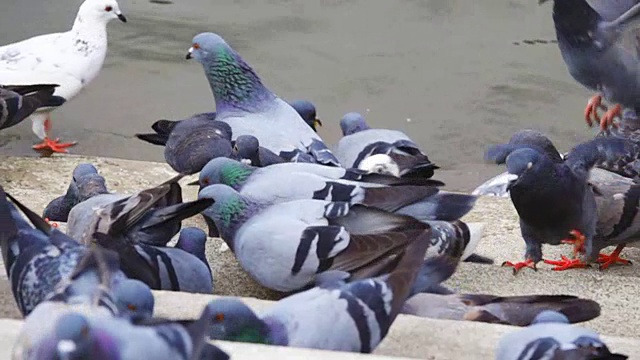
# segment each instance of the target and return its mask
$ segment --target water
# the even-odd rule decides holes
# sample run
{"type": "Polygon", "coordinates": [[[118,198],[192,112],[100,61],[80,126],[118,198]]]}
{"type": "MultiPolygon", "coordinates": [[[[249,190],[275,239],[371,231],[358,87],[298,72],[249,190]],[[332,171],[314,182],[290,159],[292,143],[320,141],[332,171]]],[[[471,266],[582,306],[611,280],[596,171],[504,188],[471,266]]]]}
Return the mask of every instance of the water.
{"type": "MultiPolygon", "coordinates": [[[[313,2],[302,0],[176,0],[170,4],[121,0],[120,5],[129,22],[112,21],[109,25],[110,47],[102,73],[80,95],[53,114],[53,137],[79,141],[72,153],[159,161],[163,159],[162,147],[149,145],[133,137],[135,132],[147,132],[152,122],[161,118],[175,119],[214,109],[213,99],[199,63],[184,58],[194,35],[205,30],[219,33],[255,68],[267,86],[286,99],[312,99],[325,126],[319,130],[326,142],[333,145],[340,137],[338,121],[345,112],[361,111],[373,127],[398,128],[408,133],[442,169],[438,176],[452,189],[469,190],[504,168],[483,164],[482,153],[487,144],[506,141],[513,132],[526,127],[545,131],[562,151],[595,134],[585,124],[581,114],[591,93],[571,79],[555,44],[515,45],[525,39],[555,39],[550,3],[540,6],[534,0],[475,2],[464,0],[326,0],[313,2]]],[[[4,0],[0,24],[0,45],[42,33],[68,30],[75,16],[80,0],[58,0],[54,6],[43,0],[4,0]]],[[[29,147],[36,141],[27,122],[0,133],[0,154],[36,155],[29,147]]]]}

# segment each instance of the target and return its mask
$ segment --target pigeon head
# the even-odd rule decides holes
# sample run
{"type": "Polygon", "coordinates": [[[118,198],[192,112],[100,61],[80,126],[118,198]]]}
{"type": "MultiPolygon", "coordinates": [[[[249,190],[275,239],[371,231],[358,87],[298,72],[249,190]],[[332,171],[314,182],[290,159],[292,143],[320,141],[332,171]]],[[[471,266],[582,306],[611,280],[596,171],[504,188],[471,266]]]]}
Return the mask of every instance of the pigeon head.
{"type": "Polygon", "coordinates": [[[563,314],[559,312],[555,311],[548,310],[544,310],[537,315],[531,323],[531,324],[546,323],[563,323],[568,324],[570,323],[567,317],[563,314]]]}
{"type": "Polygon", "coordinates": [[[179,238],[177,242],[176,247],[185,251],[197,257],[201,260],[208,264],[205,254],[206,246],[207,236],[205,232],[199,228],[193,227],[186,227],[188,228],[183,228],[180,232],[179,238]]]}
{"type": "Polygon", "coordinates": [[[213,322],[210,328],[209,335],[211,339],[233,341],[267,344],[270,344],[270,334],[268,326],[246,305],[238,299],[218,299],[210,302],[207,306],[213,315],[213,322]]]}
{"type": "Polygon", "coordinates": [[[138,280],[132,279],[125,279],[118,283],[114,290],[113,294],[120,314],[134,321],[144,320],[152,317],[154,309],[155,301],[150,288],[144,283],[138,280]]]}
{"type": "Polygon", "coordinates": [[[530,148],[520,148],[512,152],[507,156],[506,161],[507,169],[510,174],[516,175],[520,177],[528,171],[536,166],[544,158],[541,154],[535,150],[530,148]]]}
{"type": "Polygon", "coordinates": [[[98,170],[91,164],[87,163],[84,163],[77,165],[72,174],[73,178],[73,181],[76,182],[80,177],[91,174],[98,174],[98,170]]]}
{"type": "Polygon", "coordinates": [[[234,146],[234,155],[243,163],[249,165],[254,165],[259,164],[259,142],[257,138],[251,135],[242,135],[237,137],[234,146]]]}
{"type": "Polygon", "coordinates": [[[127,22],[126,18],[123,14],[117,1],[115,0],[85,0],[83,4],[80,6],[74,27],[85,22],[96,22],[105,24],[114,19],[118,19],[123,22],[127,22]]]}
{"type": "Polygon", "coordinates": [[[231,48],[223,38],[214,33],[201,33],[192,38],[192,45],[186,57],[188,59],[194,58],[202,64],[214,96],[218,115],[222,114],[231,110],[236,111],[254,112],[264,109],[264,105],[277,98],[262,83],[259,77],[255,72],[241,57],[235,50],[231,48]]]}
{"type": "Polygon", "coordinates": [[[317,132],[317,128],[322,126],[321,120],[317,118],[316,109],[314,105],[310,101],[302,100],[298,100],[290,103],[290,104],[299,114],[302,118],[313,130],[317,132]]]}
{"type": "Polygon", "coordinates": [[[255,169],[247,165],[233,159],[222,157],[221,157],[210,160],[202,169],[199,175],[199,184],[201,190],[209,185],[218,184],[224,184],[236,189],[242,186],[255,169]]]}
{"type": "Polygon", "coordinates": [[[226,241],[231,241],[233,234],[238,226],[244,222],[248,214],[246,212],[249,206],[248,202],[234,189],[224,184],[214,184],[203,188],[198,194],[198,199],[209,198],[214,200],[213,204],[202,212],[204,216],[210,219],[214,222],[222,237],[226,241]]]}
{"type": "Polygon", "coordinates": [[[340,126],[342,130],[343,136],[351,135],[357,132],[365,130],[370,129],[363,116],[356,112],[351,112],[344,115],[340,122],[340,126]]]}
{"type": "Polygon", "coordinates": [[[76,179],[75,182],[77,187],[78,195],[78,203],[86,200],[97,195],[109,193],[108,192],[105,178],[100,175],[96,174],[87,174],[76,179]]]}

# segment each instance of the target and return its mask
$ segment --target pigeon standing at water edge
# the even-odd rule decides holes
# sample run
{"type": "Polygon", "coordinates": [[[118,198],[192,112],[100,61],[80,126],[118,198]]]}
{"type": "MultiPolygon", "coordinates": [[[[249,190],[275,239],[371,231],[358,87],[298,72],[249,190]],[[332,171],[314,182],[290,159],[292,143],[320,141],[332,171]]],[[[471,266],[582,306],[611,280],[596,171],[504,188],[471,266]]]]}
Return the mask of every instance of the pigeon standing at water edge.
{"type": "MultiPolygon", "coordinates": [[[[55,33],[43,35],[0,47],[0,84],[27,85],[42,83],[58,84],[54,94],[68,102],[97,76],[103,64],[107,50],[107,23],[113,19],[126,20],[116,0],[85,0],[80,7],[71,30],[63,33],[55,33]]],[[[50,112],[62,103],[47,104],[31,115],[33,132],[44,142],[33,147],[38,150],[44,149],[56,152],[67,152],[66,148],[76,143],[60,143],[58,139],[49,138],[49,131],[51,127],[50,112]]]]}
{"type": "Polygon", "coordinates": [[[257,137],[261,145],[289,161],[295,161],[299,155],[309,154],[320,164],[339,166],[340,164],[318,135],[304,122],[299,114],[289,105],[264,86],[257,74],[219,35],[212,33],[200,33],[193,38],[192,45],[187,55],[187,59],[194,58],[202,64],[215,99],[217,120],[225,122],[231,126],[234,138],[241,135],[253,135],[257,137]]]}

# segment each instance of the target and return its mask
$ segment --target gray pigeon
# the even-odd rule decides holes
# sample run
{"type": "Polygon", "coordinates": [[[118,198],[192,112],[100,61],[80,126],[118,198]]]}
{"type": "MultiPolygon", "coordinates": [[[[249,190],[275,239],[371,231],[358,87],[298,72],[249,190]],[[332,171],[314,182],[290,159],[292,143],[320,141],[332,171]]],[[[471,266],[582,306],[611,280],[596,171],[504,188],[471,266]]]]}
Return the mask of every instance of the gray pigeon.
{"type": "Polygon", "coordinates": [[[37,305],[53,296],[60,282],[70,277],[79,262],[87,253],[88,249],[49,225],[40,217],[8,194],[0,186],[0,245],[7,275],[11,283],[12,291],[18,307],[23,315],[29,315],[37,305]],[[17,206],[35,227],[29,225],[15,207],[17,206]],[[7,197],[14,203],[8,202],[7,197]]]}
{"type": "Polygon", "coordinates": [[[396,267],[390,274],[348,283],[337,282],[324,284],[282,299],[258,316],[246,305],[238,299],[224,298],[214,300],[211,304],[214,320],[210,333],[211,338],[216,339],[329,350],[371,353],[385,337],[408,295],[422,263],[427,245],[426,239],[427,231],[410,242],[403,251],[399,252],[400,258],[396,267]]]}
{"type": "Polygon", "coordinates": [[[626,355],[612,353],[596,332],[588,329],[570,325],[566,316],[556,311],[545,311],[538,314],[531,325],[525,328],[511,332],[503,336],[498,345],[495,360],[531,360],[554,359],[600,359],[619,360],[628,359],[626,355]]]}
{"type": "MultiPolygon", "coordinates": [[[[444,192],[433,186],[422,186],[410,185],[388,186],[332,176],[323,176],[321,172],[305,171],[308,167],[295,163],[284,163],[262,168],[253,167],[229,158],[218,158],[210,161],[199,174],[200,189],[212,184],[225,184],[240,192],[243,196],[260,203],[269,205],[280,202],[304,199],[314,199],[355,204],[361,204],[413,217],[419,220],[438,220],[451,221],[459,219],[472,209],[477,198],[471,195],[444,192]]],[[[323,167],[312,163],[311,167],[323,167]]]]}
{"type": "Polygon", "coordinates": [[[235,141],[233,147],[233,153],[232,158],[236,159],[245,164],[257,167],[264,167],[279,163],[285,163],[287,161],[266,148],[260,146],[258,139],[254,136],[250,135],[240,135],[235,141]]]}
{"type": "Polygon", "coordinates": [[[345,115],[340,122],[343,136],[335,147],[335,155],[344,166],[401,177],[402,176],[413,176],[429,178],[433,176],[434,172],[438,167],[429,160],[426,154],[422,152],[417,144],[401,131],[384,129],[371,129],[361,114],[353,112],[345,115]]]}
{"type": "Polygon", "coordinates": [[[48,221],[52,221],[67,222],[69,213],[72,208],[79,203],[95,195],[92,190],[101,187],[100,183],[105,179],[100,179],[97,169],[92,164],[86,163],[81,163],[74,169],[71,182],[65,194],[54,199],[44,208],[43,217],[48,221]],[[93,175],[90,179],[83,180],[83,192],[81,195],[78,188],[78,179],[86,175],[93,175]],[[86,186],[89,184],[98,184],[95,186],[86,186]]]}
{"type": "Polygon", "coordinates": [[[278,97],[265,86],[255,72],[241,57],[237,52],[228,45],[222,37],[213,33],[200,33],[193,38],[192,45],[187,55],[187,59],[194,58],[202,64],[214,96],[217,114],[215,119],[225,122],[231,126],[234,138],[241,135],[255,135],[259,140],[261,145],[288,161],[296,161],[300,155],[309,154],[319,163],[326,165],[339,166],[339,162],[317,134],[304,122],[299,114],[288,104],[278,97]]]}
{"type": "Polygon", "coordinates": [[[246,198],[230,187],[216,183],[201,190],[198,197],[202,199],[214,199],[213,205],[202,213],[214,224],[244,270],[263,286],[282,292],[296,291],[315,282],[318,274],[329,271],[339,272],[353,280],[379,275],[382,270],[390,265],[393,258],[413,240],[426,231],[428,240],[430,235],[430,226],[407,216],[398,215],[359,205],[351,206],[347,203],[318,200],[298,200],[266,206],[246,198]]]}
{"type": "Polygon", "coordinates": [[[177,242],[175,248],[185,251],[201,260],[206,267],[206,269],[210,271],[210,267],[206,255],[206,246],[207,236],[205,232],[199,228],[193,227],[182,228],[177,242]]]}
{"type": "Polygon", "coordinates": [[[62,105],[66,100],[58,96],[53,96],[55,89],[59,85],[53,85],[39,84],[37,85],[24,85],[14,86],[6,85],[4,86],[0,85],[0,130],[8,128],[18,124],[29,116],[40,107],[53,107],[62,105]]]}
{"type": "MultiPolygon", "coordinates": [[[[56,320],[72,312],[78,312],[89,314],[97,319],[106,320],[120,314],[112,289],[126,279],[118,269],[118,260],[117,255],[110,251],[98,248],[87,249],[87,250],[69,276],[61,280],[56,286],[55,292],[44,301],[37,305],[27,317],[13,348],[15,359],[41,359],[33,355],[40,342],[44,340],[54,331],[56,320]]],[[[126,302],[134,300],[128,297],[136,294],[120,294],[126,302]]]]}
{"type": "Polygon", "coordinates": [[[188,175],[196,173],[210,160],[217,157],[229,157],[233,151],[231,143],[232,133],[230,126],[223,122],[215,120],[216,112],[197,114],[187,119],[175,121],[167,120],[158,120],[151,126],[155,133],[145,134],[136,134],[135,136],[140,139],[156,145],[164,146],[164,156],[166,161],[176,172],[188,175]]]}
{"type": "MultiPolygon", "coordinates": [[[[204,347],[210,349],[211,345],[206,345],[206,334],[213,320],[213,315],[208,305],[197,320],[185,326],[181,324],[168,321],[155,323],[147,325],[133,324],[125,319],[117,318],[100,318],[91,314],[69,313],[62,316],[56,321],[54,330],[44,339],[36,344],[34,353],[40,355],[39,359],[97,359],[120,360],[151,359],[171,360],[175,359],[186,360],[200,360],[204,347]]],[[[229,358],[227,356],[212,358],[216,360],[229,358]]]]}
{"type": "Polygon", "coordinates": [[[520,326],[528,326],[539,313],[548,310],[554,310],[562,313],[569,318],[571,323],[589,321],[600,315],[600,305],[594,301],[566,295],[536,295],[514,296],[500,296],[485,294],[440,294],[423,292],[408,299],[403,308],[402,313],[423,317],[440,319],[472,321],[520,326]]]}
{"type": "MultiPolygon", "coordinates": [[[[572,77],[584,86],[599,93],[590,99],[585,110],[585,119],[589,125],[599,121],[602,130],[608,129],[616,117],[622,114],[622,109],[636,110],[640,96],[639,75],[640,62],[637,24],[640,7],[637,1],[623,0],[614,1],[592,0],[554,0],[553,16],[558,44],[563,58],[572,77]],[[605,107],[601,104],[603,96],[615,105],[609,108],[601,119],[597,113],[598,109],[605,107]]],[[[538,0],[542,4],[548,0],[538,0]]]]}
{"type": "Polygon", "coordinates": [[[180,231],[181,221],[197,214],[208,205],[200,201],[182,203],[182,190],[178,182],[183,176],[179,175],[155,187],[141,191],[132,195],[117,194],[108,192],[104,178],[98,175],[80,177],[76,182],[79,195],[82,199],[86,199],[72,208],[68,217],[67,234],[81,243],[88,244],[93,243],[93,236],[96,231],[114,236],[123,236],[128,242],[160,246],[164,246],[180,231]]]}
{"type": "Polygon", "coordinates": [[[595,261],[602,262],[607,266],[620,260],[615,252],[610,257],[599,253],[602,248],[623,242],[634,233],[634,223],[625,210],[626,197],[637,204],[635,187],[624,193],[617,193],[615,189],[604,183],[592,185],[589,177],[593,166],[599,163],[616,160],[630,152],[637,152],[638,145],[620,138],[608,137],[598,137],[590,141],[580,144],[570,151],[565,160],[560,159],[557,151],[540,146],[540,135],[529,137],[530,142],[511,143],[493,146],[486,152],[486,158],[496,163],[506,163],[509,173],[516,176],[509,185],[510,196],[519,215],[522,235],[526,243],[525,261],[518,263],[506,262],[502,265],[512,266],[515,272],[524,267],[533,267],[542,259],[542,243],[557,245],[563,242],[575,244],[575,252],[585,252],[585,259],[563,257],[562,261],[544,261],[557,266],[554,270],[586,267],[589,262],[595,261]]]}
{"type": "Polygon", "coordinates": [[[317,117],[317,113],[314,104],[309,101],[305,100],[297,100],[289,103],[300,115],[305,122],[316,132],[318,131],[318,127],[322,127],[323,125],[321,120],[317,117]]]}
{"type": "MultiPolygon", "coordinates": [[[[199,260],[202,254],[193,254],[180,248],[165,247],[171,239],[180,229],[182,220],[199,213],[211,204],[212,200],[202,199],[182,204],[181,189],[177,181],[182,177],[177,176],[158,186],[141,191],[131,196],[112,194],[97,195],[75,206],[70,212],[67,233],[87,245],[96,243],[103,247],[117,252],[120,256],[122,270],[128,277],[142,281],[152,289],[206,293],[212,293],[212,282],[210,269],[199,260]]],[[[198,247],[198,239],[183,239],[182,244],[185,248],[198,247]]]]}

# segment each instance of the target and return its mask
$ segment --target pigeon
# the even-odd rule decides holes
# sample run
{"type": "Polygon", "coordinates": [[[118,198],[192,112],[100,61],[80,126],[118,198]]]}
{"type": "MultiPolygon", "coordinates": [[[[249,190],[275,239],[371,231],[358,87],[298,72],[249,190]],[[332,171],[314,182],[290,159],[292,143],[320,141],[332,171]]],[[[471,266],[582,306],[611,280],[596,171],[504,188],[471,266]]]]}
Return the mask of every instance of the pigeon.
{"type": "Polygon", "coordinates": [[[155,304],[155,300],[150,288],[144,283],[135,279],[126,279],[115,285],[113,292],[120,317],[126,317],[130,319],[134,322],[150,319],[153,315],[155,304]]]}
{"type": "MultiPolygon", "coordinates": [[[[346,180],[305,171],[305,167],[295,163],[285,163],[262,168],[256,168],[228,158],[218,158],[210,161],[199,174],[199,182],[201,189],[212,184],[225,184],[240,192],[244,196],[259,203],[268,204],[305,199],[316,199],[330,201],[345,202],[350,205],[361,204],[413,217],[419,220],[440,220],[451,221],[459,219],[471,210],[477,198],[471,195],[444,192],[433,186],[418,186],[412,185],[386,186],[374,183],[346,180]]],[[[311,168],[321,166],[312,164],[311,168]]]]}
{"type": "Polygon", "coordinates": [[[193,227],[188,227],[181,230],[177,243],[175,244],[175,248],[182,250],[198,258],[206,267],[210,274],[211,274],[210,266],[206,257],[206,246],[207,236],[205,232],[199,228],[193,227]]]}
{"type": "Polygon", "coordinates": [[[52,221],[67,222],[69,213],[74,206],[87,199],[95,195],[92,190],[97,189],[101,190],[105,179],[98,175],[98,171],[92,164],[86,163],[77,165],[73,172],[72,180],[65,194],[54,199],[44,208],[43,217],[48,221],[52,221]],[[85,175],[91,175],[90,177],[82,181],[83,187],[83,191],[81,195],[78,188],[78,180],[85,175]]]}
{"type": "Polygon", "coordinates": [[[302,119],[300,115],[287,103],[278,97],[266,87],[256,73],[222,37],[213,33],[201,33],[194,37],[186,58],[194,58],[202,64],[214,96],[216,107],[216,119],[225,122],[231,126],[234,138],[243,135],[255,135],[259,140],[261,145],[288,161],[296,161],[299,155],[310,154],[317,163],[333,166],[340,166],[338,161],[321,139],[302,119]]]}
{"type": "Polygon", "coordinates": [[[313,103],[309,101],[305,100],[297,100],[289,103],[300,115],[305,122],[316,132],[318,131],[318,127],[322,127],[323,125],[321,119],[317,118],[316,109],[313,103]]]}
{"type": "Polygon", "coordinates": [[[165,120],[158,120],[151,126],[155,133],[145,134],[136,134],[135,136],[140,139],[156,145],[164,146],[164,156],[166,161],[176,172],[187,175],[197,173],[210,160],[217,157],[229,157],[232,153],[232,147],[231,143],[232,133],[230,126],[223,122],[215,120],[215,112],[198,114],[186,119],[177,121],[165,120]]]}
{"type": "MultiPolygon", "coordinates": [[[[567,0],[554,0],[553,9],[553,17],[558,44],[564,61],[572,77],[587,88],[599,93],[590,99],[585,110],[585,121],[591,126],[595,121],[600,123],[601,130],[606,130],[613,124],[616,117],[622,115],[623,108],[634,111],[637,107],[637,98],[640,97],[637,72],[640,62],[638,54],[637,19],[640,7],[637,1],[567,0]],[[616,105],[607,108],[601,103],[603,97],[616,105]],[[600,118],[597,111],[601,108],[606,108],[606,113],[600,118]]],[[[538,0],[542,4],[548,0],[538,0]]]]}
{"type": "Polygon", "coordinates": [[[87,248],[52,227],[36,214],[8,194],[0,186],[0,245],[7,275],[10,281],[13,294],[20,312],[25,316],[29,315],[38,304],[54,295],[56,286],[64,279],[69,278],[80,260],[87,252],[87,248]],[[21,210],[34,227],[29,224],[18,211],[17,207],[21,210]]]}
{"type": "Polygon", "coordinates": [[[361,114],[353,112],[345,114],[340,123],[343,136],[335,147],[335,153],[340,162],[346,166],[400,177],[405,176],[432,177],[437,168],[420,149],[407,135],[400,131],[384,129],[371,129],[361,114]]]}
{"type": "Polygon", "coordinates": [[[602,359],[619,360],[628,359],[626,355],[612,353],[596,332],[588,329],[570,325],[567,317],[559,312],[549,310],[539,313],[530,326],[508,333],[502,337],[498,345],[496,353],[496,360],[513,360],[520,359],[524,360],[545,359],[602,359]]]}
{"type": "Polygon", "coordinates": [[[398,215],[359,205],[351,206],[347,203],[318,200],[298,200],[266,206],[246,198],[227,185],[215,184],[202,189],[197,196],[201,199],[214,199],[213,205],[202,212],[214,224],[242,267],[260,284],[275,291],[288,292],[296,291],[315,282],[317,274],[329,271],[337,271],[353,280],[378,275],[382,268],[388,267],[392,257],[407,246],[411,241],[430,229],[429,225],[407,216],[398,215]]]}
{"type": "Polygon", "coordinates": [[[159,185],[139,192],[132,195],[109,193],[103,177],[98,176],[102,181],[94,181],[97,175],[91,176],[84,176],[77,180],[80,196],[86,199],[73,207],[69,213],[67,227],[67,234],[74,239],[87,245],[93,243],[93,234],[97,232],[122,237],[128,242],[135,243],[144,243],[149,245],[164,246],[180,231],[181,221],[197,214],[208,206],[206,201],[182,202],[182,191],[178,181],[184,176],[178,175],[159,185]]]}
{"type": "MultiPolygon", "coordinates": [[[[619,194],[603,194],[603,188],[589,184],[589,175],[594,164],[609,161],[613,162],[630,151],[635,151],[636,145],[621,138],[607,137],[599,137],[578,145],[562,160],[558,152],[541,146],[540,135],[529,137],[530,142],[510,143],[490,147],[485,156],[487,160],[497,163],[506,163],[509,173],[515,176],[509,185],[510,196],[520,218],[521,232],[526,244],[525,261],[517,263],[506,262],[502,265],[514,267],[514,274],[524,267],[535,268],[535,264],[542,260],[542,243],[557,245],[561,243],[573,243],[575,252],[586,251],[585,262],[599,261],[607,264],[619,262],[618,254],[598,256],[600,249],[614,244],[613,240],[625,235],[627,230],[633,230],[633,225],[620,209],[609,205],[605,208],[597,203],[617,202],[617,206],[624,207],[626,195],[634,199],[634,192],[623,196],[619,194]],[[601,226],[609,227],[609,234],[598,230],[601,226]],[[616,219],[612,219],[612,211],[619,215],[616,219]],[[605,197],[596,201],[599,196],[605,197]]],[[[544,260],[545,262],[558,266],[553,270],[565,270],[571,268],[584,268],[587,264],[581,259],[571,259],[563,257],[561,261],[544,260]]]]}
{"type": "Polygon", "coordinates": [[[32,130],[43,142],[33,147],[37,150],[45,149],[54,152],[67,152],[67,148],[76,143],[62,143],[49,137],[51,127],[50,112],[73,98],[99,74],[107,52],[107,23],[114,18],[126,23],[126,18],[122,13],[116,0],[85,0],[80,7],[72,28],[66,32],[41,35],[0,47],[0,84],[29,85],[40,83],[59,84],[55,90],[54,95],[66,101],[55,103],[46,103],[30,116],[32,123],[32,130]]]}
{"type": "Polygon", "coordinates": [[[423,292],[415,295],[408,299],[402,309],[402,313],[428,318],[473,321],[521,326],[528,326],[539,313],[548,310],[556,310],[569,318],[571,323],[587,321],[600,316],[600,305],[595,301],[567,295],[535,295],[513,296],[500,296],[485,294],[447,294],[427,293],[423,292]]]}
{"type": "MultiPolygon", "coordinates": [[[[98,248],[87,249],[87,250],[69,276],[60,281],[52,295],[42,302],[28,315],[15,343],[14,348],[14,358],[25,359],[40,359],[29,355],[36,351],[37,344],[54,331],[56,320],[72,312],[79,312],[92,315],[97,319],[104,320],[119,315],[118,307],[112,289],[125,280],[118,268],[118,256],[110,251],[98,248]]],[[[129,297],[136,294],[124,294],[119,295],[126,297],[120,300],[127,302],[135,300],[129,297]]]]}
{"type": "Polygon", "coordinates": [[[70,212],[67,233],[85,245],[96,243],[119,254],[121,261],[121,269],[128,277],[142,281],[152,289],[205,293],[212,293],[213,285],[209,267],[200,260],[204,252],[198,238],[181,240],[182,248],[165,247],[173,236],[180,231],[181,221],[198,213],[210,206],[212,201],[208,199],[201,199],[185,203],[181,202],[181,189],[177,181],[183,176],[179,175],[156,187],[144,190],[130,196],[104,193],[93,197],[75,206],[70,212]],[[194,254],[189,253],[193,248],[194,254]]]}
{"type": "Polygon", "coordinates": [[[318,286],[282,299],[265,311],[258,315],[237,298],[221,298],[210,302],[214,320],[209,335],[213,339],[258,343],[284,346],[367,353],[371,353],[385,337],[405,301],[423,261],[427,245],[427,230],[410,242],[404,250],[398,253],[398,263],[394,270],[388,274],[347,283],[339,282],[326,282],[318,286]]]}
{"type": "MultiPolygon", "coordinates": [[[[212,313],[208,305],[200,315],[199,319],[185,326],[181,324],[168,321],[146,325],[134,324],[122,318],[98,318],[91,314],[67,313],[56,321],[54,330],[44,339],[36,344],[34,352],[38,354],[45,354],[41,359],[95,359],[130,360],[146,358],[159,359],[168,359],[196,360],[203,359],[202,352],[206,346],[208,354],[216,354],[209,351],[213,345],[206,345],[206,334],[212,322],[212,313]],[[54,357],[56,353],[60,357],[54,357]]],[[[214,360],[229,358],[227,357],[214,358],[214,360]]]]}
{"type": "Polygon", "coordinates": [[[237,159],[245,164],[257,167],[264,167],[275,164],[288,162],[287,161],[266,148],[260,146],[258,139],[254,136],[250,135],[242,135],[237,137],[234,143],[232,159],[233,158],[237,159]]]}
{"type": "Polygon", "coordinates": [[[58,96],[53,96],[55,88],[59,85],[37,84],[35,85],[9,86],[8,85],[0,86],[0,130],[8,128],[16,125],[28,117],[39,108],[46,106],[61,106],[66,100],[58,96]]]}

